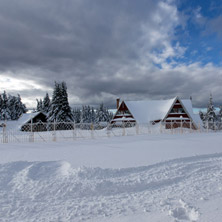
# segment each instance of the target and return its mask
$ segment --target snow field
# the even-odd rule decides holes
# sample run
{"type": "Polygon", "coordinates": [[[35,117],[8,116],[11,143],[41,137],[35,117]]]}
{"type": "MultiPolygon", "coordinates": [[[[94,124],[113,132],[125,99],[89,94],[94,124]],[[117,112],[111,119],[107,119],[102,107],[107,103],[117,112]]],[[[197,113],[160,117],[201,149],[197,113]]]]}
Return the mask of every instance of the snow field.
{"type": "Polygon", "coordinates": [[[107,222],[137,222],[153,221],[180,222],[187,221],[220,222],[222,217],[222,149],[220,145],[221,133],[209,134],[167,135],[156,135],[130,136],[89,140],[81,140],[64,143],[47,143],[5,144],[0,146],[0,221],[4,222],[65,221],[72,221],[77,222],[81,221],[92,222],[102,221],[107,222]]]}
{"type": "Polygon", "coordinates": [[[222,154],[217,154],[213,155],[207,155],[177,159],[144,167],[136,167],[121,169],[109,169],[82,167],[78,168],[72,168],[70,164],[64,161],[44,162],[14,162],[0,165],[0,209],[1,221],[90,221],[94,219],[98,221],[103,221],[103,218],[111,219],[117,215],[127,217],[132,214],[146,215],[149,220],[149,212],[156,212],[160,211],[165,214],[164,221],[199,221],[204,221],[204,213],[197,207],[200,202],[214,199],[214,197],[222,197],[221,187],[222,181],[222,154]]]}

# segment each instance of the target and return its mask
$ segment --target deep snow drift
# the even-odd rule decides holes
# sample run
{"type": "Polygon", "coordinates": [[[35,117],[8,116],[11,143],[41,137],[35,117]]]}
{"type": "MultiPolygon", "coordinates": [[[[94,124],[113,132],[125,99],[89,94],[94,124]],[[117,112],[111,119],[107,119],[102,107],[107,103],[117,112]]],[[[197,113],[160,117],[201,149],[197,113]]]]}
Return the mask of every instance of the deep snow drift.
{"type": "Polygon", "coordinates": [[[221,221],[222,215],[222,158],[221,133],[205,134],[138,136],[93,140],[86,140],[63,143],[8,144],[0,145],[0,221],[30,222],[35,221],[94,221],[114,222],[173,221],[214,221],[221,221]]]}

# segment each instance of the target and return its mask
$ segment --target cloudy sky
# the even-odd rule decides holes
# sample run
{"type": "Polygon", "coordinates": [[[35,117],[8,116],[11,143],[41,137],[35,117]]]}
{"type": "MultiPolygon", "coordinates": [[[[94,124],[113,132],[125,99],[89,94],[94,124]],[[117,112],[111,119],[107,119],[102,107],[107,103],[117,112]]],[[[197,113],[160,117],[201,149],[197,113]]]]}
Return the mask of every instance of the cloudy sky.
{"type": "Polygon", "coordinates": [[[19,93],[29,108],[36,105],[35,99],[43,97],[46,92],[52,93],[54,81],[66,81],[68,88],[70,105],[89,104],[96,104],[103,102],[109,106],[113,106],[117,97],[130,100],[155,99],[173,98],[177,95],[187,99],[192,95],[194,106],[199,107],[205,107],[211,92],[216,104],[222,103],[222,1],[214,0],[141,0],[135,1],[129,0],[17,0],[0,0],[0,91],[4,90],[13,95],[19,93]]]}

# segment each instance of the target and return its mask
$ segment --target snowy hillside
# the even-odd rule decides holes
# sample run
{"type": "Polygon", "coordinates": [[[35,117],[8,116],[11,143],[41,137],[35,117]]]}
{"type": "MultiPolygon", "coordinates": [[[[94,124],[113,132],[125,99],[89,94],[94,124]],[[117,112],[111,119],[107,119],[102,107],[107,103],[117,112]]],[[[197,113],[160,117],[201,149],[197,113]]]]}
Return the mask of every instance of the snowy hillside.
{"type": "Polygon", "coordinates": [[[220,132],[210,134],[156,135],[116,137],[96,140],[80,140],[72,142],[62,143],[2,144],[0,148],[0,221],[32,222],[37,221],[72,221],[77,222],[82,221],[95,222],[100,221],[109,222],[182,221],[214,221],[221,221],[222,215],[222,146],[220,146],[221,136],[220,132]]]}

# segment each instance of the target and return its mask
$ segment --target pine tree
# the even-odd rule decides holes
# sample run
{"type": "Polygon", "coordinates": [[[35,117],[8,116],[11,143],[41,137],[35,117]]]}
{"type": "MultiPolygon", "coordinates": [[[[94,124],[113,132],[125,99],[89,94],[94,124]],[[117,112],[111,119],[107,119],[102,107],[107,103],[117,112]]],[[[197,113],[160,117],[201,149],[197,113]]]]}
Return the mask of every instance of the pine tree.
{"type": "Polygon", "coordinates": [[[47,117],[48,121],[51,122],[55,121],[58,122],[71,122],[74,120],[73,117],[68,101],[68,97],[66,84],[65,82],[59,83],[55,82],[55,86],[54,89],[51,103],[49,111],[47,117]]]}
{"type": "Polygon", "coordinates": [[[56,81],[55,84],[53,92],[52,99],[49,111],[47,115],[47,118],[49,122],[57,121],[57,116],[61,105],[59,104],[61,103],[60,100],[61,95],[60,94],[59,85],[56,81]]]}
{"type": "Polygon", "coordinates": [[[46,93],[46,95],[43,100],[43,112],[48,113],[50,106],[50,99],[48,93],[46,93]]]}
{"type": "Polygon", "coordinates": [[[96,122],[96,114],[93,106],[91,109],[91,122],[94,123],[96,122]]]}
{"type": "Polygon", "coordinates": [[[83,106],[82,109],[82,123],[91,123],[92,121],[91,114],[91,110],[90,106],[83,106]]]}
{"type": "Polygon", "coordinates": [[[6,93],[4,90],[4,93],[2,95],[2,103],[1,118],[3,120],[10,120],[10,111],[8,105],[9,105],[8,102],[8,98],[6,93]]]}
{"type": "Polygon", "coordinates": [[[218,124],[217,122],[218,128],[219,129],[221,130],[222,128],[222,106],[220,106],[220,108],[217,118],[218,124]]]}
{"type": "Polygon", "coordinates": [[[14,96],[9,95],[8,98],[8,105],[7,105],[10,111],[10,119],[12,120],[16,120],[17,118],[15,106],[16,104],[16,97],[14,96]]]}
{"type": "Polygon", "coordinates": [[[81,110],[78,108],[77,108],[73,110],[73,114],[74,122],[76,123],[80,123],[81,121],[81,110]]]}
{"type": "Polygon", "coordinates": [[[202,121],[205,119],[205,114],[201,111],[199,111],[199,115],[202,121]]]}
{"type": "Polygon", "coordinates": [[[110,118],[110,115],[107,108],[104,107],[103,103],[101,104],[100,105],[96,113],[96,121],[97,123],[102,122],[109,122],[110,118]]]}
{"type": "Polygon", "coordinates": [[[14,96],[8,95],[8,97],[5,91],[2,95],[0,93],[0,119],[3,120],[17,120],[22,114],[27,112],[27,110],[25,104],[22,103],[20,95],[18,93],[18,97],[14,96]]]}
{"type": "Polygon", "coordinates": [[[14,107],[16,115],[15,116],[16,121],[22,114],[27,112],[27,108],[26,108],[25,104],[22,103],[20,95],[18,94],[16,98],[15,96],[15,103],[14,107]]]}
{"type": "Polygon", "coordinates": [[[204,119],[205,123],[209,124],[206,126],[210,129],[215,129],[214,125],[215,125],[214,123],[217,119],[217,117],[215,113],[215,107],[214,109],[212,94],[210,94],[210,97],[208,105],[206,114],[204,115],[204,119]]]}
{"type": "Polygon", "coordinates": [[[0,120],[4,119],[2,117],[2,112],[3,102],[2,95],[0,93],[0,120]]]}
{"type": "Polygon", "coordinates": [[[43,104],[42,99],[38,100],[39,99],[36,99],[37,103],[37,109],[36,107],[37,112],[42,112],[43,110],[43,104]]]}
{"type": "Polygon", "coordinates": [[[218,121],[222,122],[222,106],[220,106],[220,109],[218,115],[218,119],[217,117],[218,121]]]}

